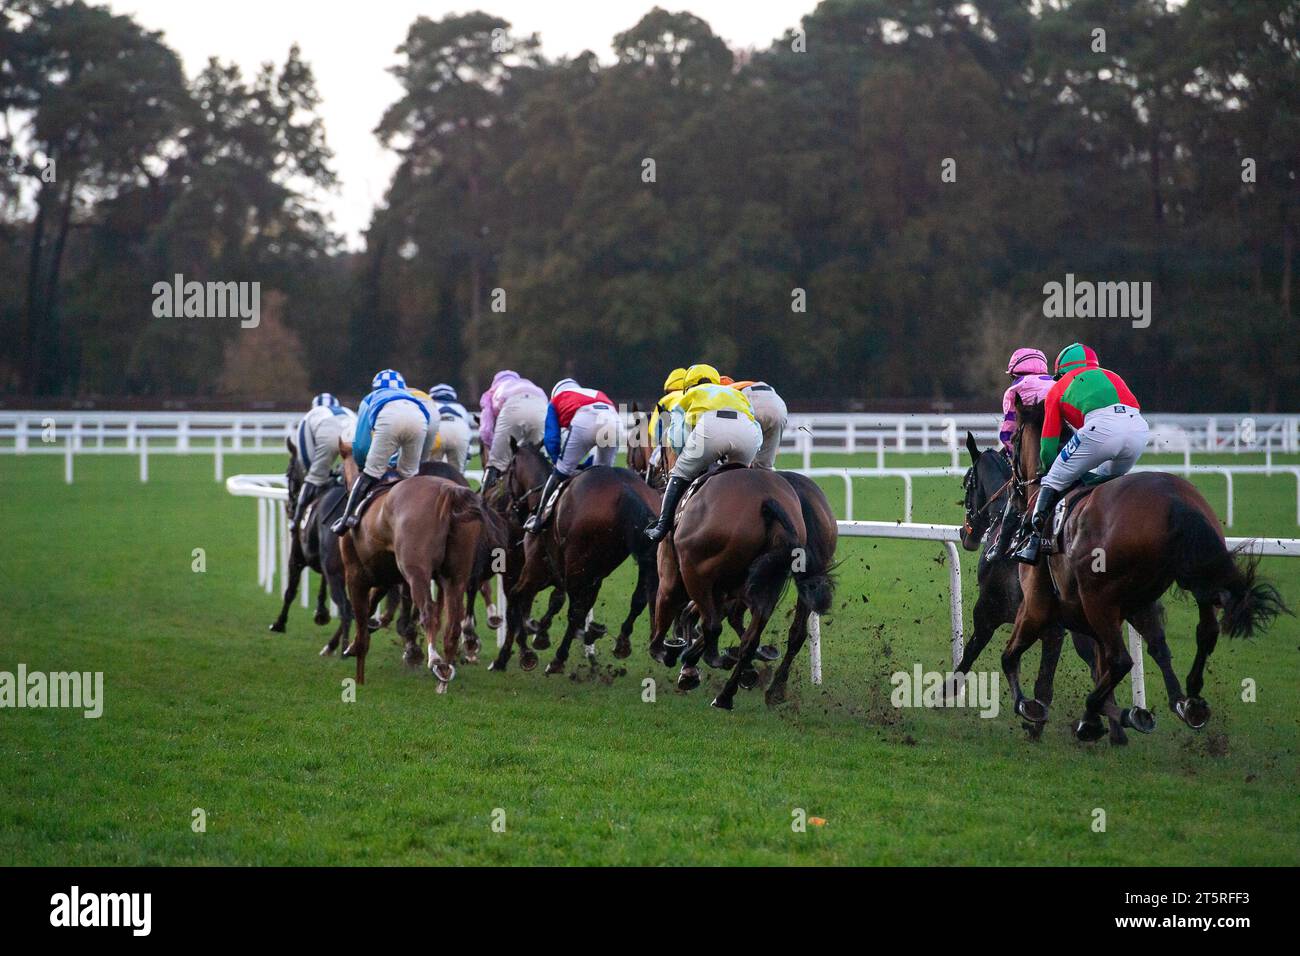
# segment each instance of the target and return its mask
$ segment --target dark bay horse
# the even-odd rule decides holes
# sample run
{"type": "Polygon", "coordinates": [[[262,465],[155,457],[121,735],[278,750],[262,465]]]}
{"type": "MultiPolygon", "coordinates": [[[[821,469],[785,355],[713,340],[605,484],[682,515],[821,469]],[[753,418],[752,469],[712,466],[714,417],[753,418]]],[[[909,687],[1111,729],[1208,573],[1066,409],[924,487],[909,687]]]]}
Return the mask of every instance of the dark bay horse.
{"type": "Polygon", "coordinates": [[[700,633],[684,652],[678,686],[685,691],[700,685],[697,663],[707,648],[715,648],[730,600],[741,599],[750,616],[731,675],[712,705],[729,711],[743,675],[752,672],[752,663],[761,635],[791,577],[809,607],[828,607],[829,577],[807,574],[808,535],[800,500],[790,482],[774,472],[743,468],[724,468],[707,480],[683,505],[674,530],[658,547],[659,586],[656,596],[650,654],[666,666],[674,666],[684,649],[681,642],[664,639],[688,601],[693,601],[700,616],[700,633]]]}
{"type": "MultiPolygon", "coordinates": [[[[955,671],[967,675],[999,626],[1013,623],[1023,599],[1018,562],[1011,558],[1009,546],[992,558],[989,553],[994,543],[1008,539],[1000,534],[1002,521],[1019,523],[1020,516],[1013,506],[1004,514],[1004,509],[1012,495],[1012,466],[1005,456],[993,449],[981,451],[969,432],[966,446],[973,462],[963,478],[965,518],[961,533],[962,547],[971,552],[983,546],[977,570],[978,597],[973,612],[974,632],[955,671]]],[[[1165,680],[1171,710],[1178,714],[1177,702],[1184,698],[1164,632],[1164,611],[1158,600],[1126,618],[1144,639],[1165,680]]],[[[1054,621],[1043,629],[1043,646],[1034,698],[1051,707],[1054,675],[1063,644],[1063,629],[1054,621]]],[[[1123,744],[1128,741],[1113,693],[1106,703],[1111,743],[1123,744]]],[[[1092,638],[1073,630],[1070,635],[1077,655],[1094,671],[1096,656],[1092,638]]],[[[1039,739],[1044,724],[1025,721],[1025,728],[1033,739],[1039,739]]],[[[1133,728],[1146,732],[1154,729],[1154,723],[1133,728]]]]}
{"type": "MultiPolygon", "coordinates": [[[[332,653],[342,643],[346,643],[351,623],[351,611],[347,596],[344,572],[337,536],[330,529],[333,513],[347,493],[340,480],[323,489],[305,511],[299,529],[291,535],[287,575],[281,611],[269,628],[273,632],[284,633],[290,607],[297,596],[303,569],[310,568],[321,576],[314,622],[324,626],[331,619],[326,599],[327,586],[330,598],[339,609],[339,621],[335,632],[320,652],[323,656],[332,653]]],[[[290,458],[286,471],[287,489],[286,514],[291,517],[305,476],[305,471],[292,438],[286,438],[290,458]]]]}
{"type": "MultiPolygon", "coordinates": [[[[1011,687],[1016,713],[1033,722],[1042,722],[1048,713],[1042,702],[1024,697],[1019,680],[1020,655],[1054,623],[1090,635],[1097,644],[1096,688],[1087,696],[1085,711],[1073,730],[1080,740],[1097,740],[1105,731],[1100,717],[1107,699],[1132,666],[1122,633],[1125,619],[1156,602],[1174,583],[1192,595],[1198,607],[1197,652],[1187,679],[1188,697],[1178,701],[1174,709],[1193,727],[1205,726],[1211,712],[1202,696],[1205,663],[1214,650],[1221,629],[1233,638],[1263,631],[1278,613],[1288,610],[1275,587],[1257,577],[1258,560],[1228,550],[1216,514],[1190,481],[1168,473],[1139,472],[1112,479],[1093,489],[1071,512],[1065,524],[1063,552],[1050,554],[1020,572],[1024,595],[1009,643],[1002,656],[1002,666],[1011,687]]],[[[1017,504],[1023,509],[1032,508],[1044,470],[1039,455],[1044,406],[1018,405],[1014,463],[1017,504]]]]}
{"type": "MultiPolygon", "coordinates": [[[[524,622],[537,592],[553,584],[569,605],[566,630],[546,673],[563,673],[572,640],[581,634],[587,657],[594,658],[594,642],[599,633],[587,626],[587,617],[597,599],[602,582],[629,557],[633,557],[638,572],[628,615],[620,627],[613,654],[620,659],[631,654],[631,635],[635,622],[658,587],[654,547],[642,532],[657,512],[661,496],[630,470],[596,465],[571,477],[546,528],[538,534],[524,536],[524,565],[507,598],[507,637],[498,659],[504,669],[513,641],[523,639],[524,622]]],[[[535,503],[536,478],[545,479],[550,467],[535,446],[514,445],[512,458],[500,482],[518,514],[535,503]]]]}
{"type": "MultiPolygon", "coordinates": [[[[485,570],[483,556],[493,548],[505,546],[501,525],[476,493],[447,479],[418,475],[400,481],[369,506],[357,527],[340,538],[357,632],[350,653],[356,657],[356,683],[364,684],[364,664],[369,645],[370,596],[372,589],[404,585],[418,611],[420,625],[426,636],[429,668],[438,680],[438,693],[443,693],[454,676],[466,594],[485,570]],[[441,654],[435,646],[435,638],[441,635],[441,654]],[[437,582],[437,600],[433,598],[432,585],[437,582]]],[[[351,483],[358,471],[348,448],[344,450],[344,473],[351,483]]],[[[405,658],[410,664],[419,659],[419,651],[408,638],[405,658]]]]}

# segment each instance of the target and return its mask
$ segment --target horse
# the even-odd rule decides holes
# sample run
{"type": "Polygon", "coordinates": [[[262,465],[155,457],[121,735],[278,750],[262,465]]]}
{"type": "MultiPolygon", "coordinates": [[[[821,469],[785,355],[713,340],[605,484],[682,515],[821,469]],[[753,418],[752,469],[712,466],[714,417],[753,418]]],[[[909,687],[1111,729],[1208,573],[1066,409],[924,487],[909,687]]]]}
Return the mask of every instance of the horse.
{"type": "MultiPolygon", "coordinates": [[[[824,491],[815,481],[797,472],[779,471],[779,475],[787,481],[798,495],[807,534],[806,572],[819,586],[808,599],[799,591],[787,639],[787,649],[771,680],[765,695],[766,704],[773,706],[784,701],[790,666],[807,639],[809,613],[825,614],[830,611],[834,592],[833,568],[838,539],[838,524],[824,491]]],[[[745,629],[745,603],[737,597],[727,603],[725,618],[737,635],[743,636],[745,629]]],[[[679,615],[674,630],[679,634],[691,634],[699,620],[698,610],[691,601],[679,615]]],[[[702,658],[714,666],[733,667],[739,654],[739,646],[712,661],[710,648],[706,647],[702,658]]],[[[755,653],[762,660],[775,660],[779,653],[774,646],[764,645],[755,653]]],[[[755,683],[757,675],[742,675],[742,687],[746,676],[755,683]]],[[[716,655],[716,644],[711,651],[716,655]]]]}
{"type": "MultiPolygon", "coordinates": [[[[1107,699],[1133,665],[1123,638],[1124,619],[1157,601],[1174,583],[1193,596],[1198,608],[1197,652],[1187,678],[1187,697],[1178,696],[1174,711],[1194,728],[1204,727],[1211,711],[1202,694],[1205,666],[1221,631],[1232,637],[1262,633],[1279,613],[1290,612],[1276,588],[1257,576],[1259,559],[1228,549],[1215,512],[1191,483],[1175,475],[1158,472],[1129,473],[1097,485],[1079,502],[1077,489],[1062,497],[1070,509],[1063,528],[1064,547],[1019,572],[1024,595],[1001,665],[1012,690],[1015,713],[1035,724],[1046,720],[1048,710],[1041,700],[1025,698],[1019,683],[1019,657],[1053,623],[1090,635],[1098,650],[1094,690],[1087,696],[1084,714],[1073,726],[1076,738],[1092,742],[1106,732],[1099,718],[1107,699]]],[[[1023,511],[1033,507],[1044,470],[1039,456],[1044,406],[1023,406],[1017,400],[1013,468],[1016,503],[1023,511]]]]}
{"type": "MultiPolygon", "coordinates": [[[[303,570],[309,567],[321,576],[314,621],[318,626],[329,623],[330,615],[325,598],[327,586],[332,601],[339,610],[339,623],[332,637],[320,651],[321,655],[331,655],[341,642],[346,643],[351,623],[351,615],[337,535],[330,530],[333,514],[347,493],[339,481],[332,481],[305,509],[300,526],[291,537],[287,576],[281,611],[269,628],[271,632],[284,633],[290,608],[297,595],[303,570]]],[[[287,489],[286,515],[291,518],[306,472],[292,438],[285,439],[290,458],[285,473],[287,489]]]]}
{"type": "MultiPolygon", "coordinates": [[[[480,583],[475,576],[485,573],[484,554],[504,545],[504,528],[475,492],[448,479],[417,475],[397,482],[366,510],[359,524],[340,539],[357,633],[348,653],[356,658],[356,682],[363,685],[369,640],[370,589],[404,585],[419,613],[420,625],[426,636],[429,667],[438,681],[438,692],[443,694],[454,677],[466,592],[480,583]],[[442,654],[435,649],[435,637],[441,632],[442,654]],[[436,601],[431,593],[434,580],[439,588],[436,601]]],[[[347,445],[343,449],[345,478],[351,486],[359,471],[347,445]]],[[[421,655],[409,637],[404,659],[413,664],[421,655]]]]}
{"type": "MultiPolygon", "coordinates": [[[[493,669],[505,669],[514,640],[523,640],[524,619],[538,591],[552,584],[569,606],[567,627],[555,655],[545,670],[549,674],[563,673],[573,638],[581,634],[587,658],[594,659],[594,642],[600,634],[586,623],[603,581],[631,555],[639,570],[628,614],[621,625],[613,653],[619,659],[631,654],[631,635],[635,622],[658,587],[654,548],[642,532],[658,510],[659,495],[628,469],[593,465],[569,479],[549,523],[539,534],[524,536],[524,563],[509,593],[507,604],[507,637],[493,669]]],[[[512,458],[500,482],[514,512],[521,515],[534,506],[538,479],[544,480],[550,469],[537,447],[512,443],[512,458]]]]}
{"type": "MultiPolygon", "coordinates": [[[[967,675],[999,626],[1013,623],[1023,598],[1017,562],[1010,555],[1010,548],[993,558],[988,554],[994,543],[1004,538],[1000,523],[1020,520],[1015,508],[1005,509],[1013,488],[1012,466],[1004,456],[992,449],[981,451],[969,431],[966,445],[972,461],[963,478],[965,518],[960,534],[963,548],[972,552],[984,544],[977,570],[978,597],[973,612],[974,632],[955,671],[967,675]]],[[[1177,713],[1176,702],[1183,696],[1164,632],[1164,609],[1158,601],[1128,616],[1128,620],[1143,637],[1165,680],[1171,710],[1177,713]]],[[[1063,629],[1053,623],[1044,629],[1039,674],[1035,684],[1035,697],[1049,707],[1053,694],[1053,678],[1063,644],[1063,629]]],[[[1119,745],[1127,743],[1122,714],[1111,695],[1106,705],[1111,743],[1119,745]]],[[[1077,654],[1093,672],[1096,659],[1092,639],[1074,630],[1070,635],[1077,654]]],[[[1041,738],[1043,723],[1024,722],[1032,740],[1041,738]]],[[[1132,728],[1151,733],[1154,723],[1132,728]]]]}
{"type": "Polygon", "coordinates": [[[650,650],[651,657],[672,668],[684,649],[678,687],[685,691],[699,686],[698,661],[707,648],[715,649],[729,599],[740,598],[750,614],[732,674],[711,705],[730,711],[743,675],[753,674],[752,662],[764,629],[792,575],[807,606],[828,608],[829,577],[808,574],[806,563],[808,536],[801,502],[790,482],[774,472],[723,466],[684,500],[674,531],[658,545],[659,584],[656,597],[650,650]],[[694,602],[700,617],[700,635],[687,648],[681,640],[665,641],[666,634],[689,600],[694,602]]]}

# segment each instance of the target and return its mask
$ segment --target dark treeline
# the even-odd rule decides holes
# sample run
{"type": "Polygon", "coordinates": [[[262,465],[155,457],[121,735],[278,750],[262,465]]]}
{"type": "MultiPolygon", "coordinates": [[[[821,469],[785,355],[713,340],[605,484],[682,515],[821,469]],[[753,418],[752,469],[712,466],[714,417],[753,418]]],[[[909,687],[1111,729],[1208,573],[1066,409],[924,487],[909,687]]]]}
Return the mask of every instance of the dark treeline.
{"type": "Polygon", "coordinates": [[[1010,349],[1032,343],[1050,352],[1082,336],[1156,409],[1294,410],[1300,401],[1293,279],[1300,211],[1300,0],[827,0],[763,52],[733,52],[695,15],[654,10],[613,41],[616,60],[542,58],[537,39],[484,12],[415,21],[394,59],[402,91],[374,131],[401,161],[360,253],[345,253],[311,198],[334,183],[312,72],[295,51],[251,77],[215,59],[191,82],[162,37],[100,7],[49,0],[13,0],[0,6],[0,337],[0,394],[37,396],[143,396],[295,401],[312,388],[358,394],[375,368],[396,365],[417,385],[448,379],[474,395],[495,367],[512,366],[544,383],[569,373],[626,398],[654,393],[668,367],[706,359],[739,378],[767,377],[795,402],[939,403],[994,396],[1010,349]],[[178,272],[188,279],[261,282],[262,325],[250,331],[229,320],[155,318],[152,285],[178,272]],[[1043,286],[1072,273],[1082,280],[1151,282],[1152,324],[1043,317],[1043,286]]]}

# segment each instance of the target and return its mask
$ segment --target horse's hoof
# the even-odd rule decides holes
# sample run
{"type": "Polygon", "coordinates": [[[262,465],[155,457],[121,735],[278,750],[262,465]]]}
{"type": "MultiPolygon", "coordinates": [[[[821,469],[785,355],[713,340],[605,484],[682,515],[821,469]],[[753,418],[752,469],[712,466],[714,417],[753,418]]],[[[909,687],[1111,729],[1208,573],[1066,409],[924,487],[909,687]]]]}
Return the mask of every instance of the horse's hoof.
{"type": "Polygon", "coordinates": [[[336,648],[330,644],[326,643],[319,652],[319,656],[326,657],[333,656],[336,648]]]}
{"type": "Polygon", "coordinates": [[[551,675],[560,674],[564,673],[565,667],[565,663],[557,659],[550,661],[544,670],[544,674],[551,675]]]}
{"type": "Polygon", "coordinates": [[[1175,705],[1175,712],[1189,727],[1195,730],[1200,730],[1208,723],[1211,712],[1207,703],[1202,697],[1180,699],[1175,705]]]}
{"type": "Polygon", "coordinates": [[[583,646],[583,652],[588,661],[594,664],[597,659],[597,653],[594,644],[584,643],[583,646]]]}
{"type": "Polygon", "coordinates": [[[504,672],[507,668],[507,663],[498,658],[490,662],[487,669],[490,671],[504,672]]]}
{"type": "Polygon", "coordinates": [[[750,668],[742,672],[740,675],[738,683],[741,688],[745,690],[751,690],[759,683],[759,676],[756,669],[750,668]]]}
{"type": "Polygon", "coordinates": [[[1015,704],[1015,712],[1021,717],[1034,723],[1044,723],[1048,718],[1048,711],[1045,705],[1035,699],[1023,698],[1015,704]]]}
{"type": "Polygon", "coordinates": [[[379,618],[372,618],[368,621],[367,628],[371,631],[381,630],[386,626],[379,618]]]}
{"type": "Polygon", "coordinates": [[[538,655],[531,650],[525,649],[520,655],[520,667],[525,671],[532,671],[538,666],[539,660],[538,655]]]}
{"type": "Polygon", "coordinates": [[[779,649],[774,645],[769,644],[767,645],[761,645],[757,650],[755,656],[758,660],[765,662],[775,662],[780,656],[779,649]]]}
{"type": "Polygon", "coordinates": [[[318,611],[314,617],[314,621],[316,625],[321,626],[328,624],[330,620],[330,616],[328,611],[318,611]]]}
{"type": "Polygon", "coordinates": [[[733,709],[733,703],[731,699],[719,696],[713,699],[711,703],[712,707],[729,711],[733,709]]]}
{"type": "Polygon", "coordinates": [[[271,624],[268,628],[269,631],[277,633],[284,633],[286,629],[284,623],[277,621],[271,624]]]}
{"type": "Polygon", "coordinates": [[[535,636],[532,645],[535,649],[542,650],[548,649],[551,645],[549,634],[545,631],[538,631],[535,636]]]}
{"type": "Polygon", "coordinates": [[[630,637],[626,636],[620,636],[616,641],[612,654],[617,659],[625,659],[631,655],[632,651],[632,647],[630,637]]]}
{"type": "Polygon", "coordinates": [[[1125,709],[1121,712],[1120,721],[1121,726],[1145,734],[1151,734],[1156,729],[1156,720],[1152,712],[1144,708],[1134,707],[1125,709]]]}
{"type": "Polygon", "coordinates": [[[1045,724],[1041,723],[1033,723],[1026,721],[1022,721],[1022,728],[1027,732],[1027,736],[1030,741],[1038,741],[1041,740],[1045,724]]]}
{"type": "Polygon", "coordinates": [[[769,706],[775,706],[785,702],[786,698],[786,689],[784,684],[773,684],[765,694],[765,703],[769,706]]]}
{"type": "Polygon", "coordinates": [[[1124,732],[1122,728],[1115,728],[1110,735],[1110,742],[1112,746],[1127,746],[1129,742],[1129,738],[1124,732]]]}
{"type": "Polygon", "coordinates": [[[534,618],[528,618],[525,622],[524,626],[526,631],[531,635],[539,633],[541,630],[541,624],[534,618]]]}
{"type": "MultiPolygon", "coordinates": [[[[441,685],[445,685],[455,678],[456,674],[456,669],[450,662],[444,661],[438,661],[429,668],[441,685]]],[[[438,692],[443,692],[446,687],[440,687],[438,692]]]]}
{"type": "Polygon", "coordinates": [[[350,658],[355,656],[355,643],[350,643],[341,653],[341,657],[346,658],[350,658]]]}
{"type": "Polygon", "coordinates": [[[718,669],[729,670],[735,667],[738,661],[726,653],[714,655],[705,655],[704,660],[711,668],[718,669]]]}
{"type": "Polygon", "coordinates": [[[1077,739],[1086,742],[1094,742],[1106,734],[1106,728],[1103,722],[1097,717],[1092,720],[1081,719],[1076,722],[1074,732],[1077,739]]]}
{"type": "Polygon", "coordinates": [[[700,686],[701,683],[698,670],[694,668],[683,667],[679,675],[677,683],[677,689],[684,692],[693,690],[700,686]]]}
{"type": "Polygon", "coordinates": [[[495,630],[499,628],[504,622],[503,617],[498,614],[489,614],[487,618],[488,627],[495,630]]]}
{"type": "Polygon", "coordinates": [[[584,634],[594,640],[606,635],[608,631],[607,626],[599,622],[592,620],[584,628],[584,634]]]}

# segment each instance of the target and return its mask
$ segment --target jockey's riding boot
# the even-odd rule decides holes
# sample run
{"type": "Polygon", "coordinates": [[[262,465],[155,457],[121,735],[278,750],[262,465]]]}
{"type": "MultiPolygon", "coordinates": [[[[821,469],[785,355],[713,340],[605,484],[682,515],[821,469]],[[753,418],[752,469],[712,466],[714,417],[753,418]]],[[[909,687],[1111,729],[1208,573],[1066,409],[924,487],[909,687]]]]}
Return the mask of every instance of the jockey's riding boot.
{"type": "Polygon", "coordinates": [[[542,519],[547,510],[548,500],[553,492],[564,479],[557,470],[552,470],[542,489],[537,510],[522,524],[525,532],[535,534],[544,529],[546,523],[542,519]]]}
{"type": "Polygon", "coordinates": [[[1021,563],[1036,564],[1043,544],[1043,532],[1052,509],[1060,493],[1044,485],[1040,491],[1030,521],[1033,532],[1023,547],[1014,554],[1014,558],[1021,563]]]}
{"type": "Polygon", "coordinates": [[[484,472],[481,484],[481,491],[485,492],[495,485],[500,476],[500,472],[495,466],[488,466],[484,472]]]}
{"type": "Polygon", "coordinates": [[[987,560],[996,560],[1005,556],[1015,534],[1019,527],[1019,523],[1014,520],[1014,513],[1008,497],[1000,522],[998,535],[985,555],[987,560]]]}
{"type": "Polygon", "coordinates": [[[318,494],[321,487],[309,482],[304,482],[297,498],[292,518],[289,526],[291,531],[296,531],[299,527],[302,516],[307,506],[318,494]]]}
{"type": "Polygon", "coordinates": [[[362,472],[358,477],[350,492],[345,509],[344,514],[331,525],[331,530],[336,534],[341,534],[346,530],[355,527],[359,521],[354,512],[367,493],[378,480],[362,472]]]}
{"type": "Polygon", "coordinates": [[[686,489],[690,484],[690,480],[675,475],[670,477],[664,492],[660,515],[657,521],[645,530],[646,535],[653,542],[659,542],[672,530],[676,507],[686,489]]]}

